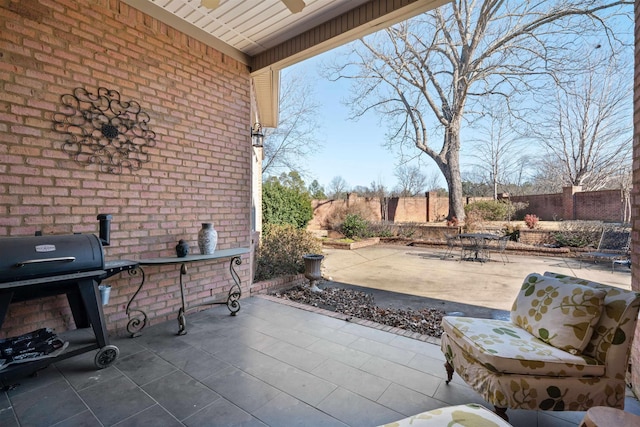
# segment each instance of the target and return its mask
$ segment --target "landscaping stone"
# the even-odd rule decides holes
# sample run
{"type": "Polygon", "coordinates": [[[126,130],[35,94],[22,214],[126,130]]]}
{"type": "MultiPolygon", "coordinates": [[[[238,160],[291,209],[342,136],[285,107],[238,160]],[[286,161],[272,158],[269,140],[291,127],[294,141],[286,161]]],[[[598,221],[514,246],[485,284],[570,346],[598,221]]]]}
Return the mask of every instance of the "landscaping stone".
{"type": "Polygon", "coordinates": [[[364,292],[332,287],[325,287],[322,292],[313,292],[306,286],[296,286],[286,290],[275,292],[273,295],[279,298],[285,299],[344,314],[348,316],[370,321],[438,338],[442,335],[441,322],[445,312],[437,309],[427,308],[418,310],[412,309],[383,308],[376,305],[372,295],[364,292]]]}

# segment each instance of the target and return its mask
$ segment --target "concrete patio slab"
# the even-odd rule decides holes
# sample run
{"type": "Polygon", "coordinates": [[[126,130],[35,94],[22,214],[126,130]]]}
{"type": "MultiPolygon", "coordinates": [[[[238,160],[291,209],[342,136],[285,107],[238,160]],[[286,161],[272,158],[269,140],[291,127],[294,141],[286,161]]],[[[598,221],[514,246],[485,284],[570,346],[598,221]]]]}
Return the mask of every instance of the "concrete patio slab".
{"type": "MultiPolygon", "coordinates": [[[[570,275],[631,290],[631,269],[619,265],[612,273],[611,264],[590,264],[570,258],[539,256],[508,255],[509,262],[503,263],[499,256],[489,262],[460,261],[459,253],[455,252],[453,257],[443,259],[444,250],[437,248],[385,245],[379,245],[355,250],[324,249],[323,275],[329,282],[324,285],[344,284],[375,290],[432,299],[446,311],[460,311],[466,308],[455,304],[460,304],[498,310],[509,310],[524,279],[529,273],[542,273],[549,271],[570,275]]],[[[376,301],[394,297],[379,292],[376,301]]],[[[410,301],[411,297],[401,299],[410,301]]]]}

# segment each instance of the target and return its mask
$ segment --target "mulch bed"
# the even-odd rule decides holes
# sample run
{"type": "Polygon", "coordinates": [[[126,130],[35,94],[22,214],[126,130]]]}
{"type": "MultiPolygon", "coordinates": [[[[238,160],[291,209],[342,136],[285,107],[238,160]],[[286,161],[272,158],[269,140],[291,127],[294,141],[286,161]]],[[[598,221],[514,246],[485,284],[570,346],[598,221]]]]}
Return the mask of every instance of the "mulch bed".
{"type": "Polygon", "coordinates": [[[438,338],[442,335],[441,323],[442,317],[446,314],[442,310],[427,308],[418,310],[410,309],[383,308],[376,306],[373,295],[363,292],[333,287],[324,288],[321,292],[312,292],[308,286],[297,286],[287,290],[276,292],[273,296],[344,314],[348,316],[370,321],[438,338]]]}

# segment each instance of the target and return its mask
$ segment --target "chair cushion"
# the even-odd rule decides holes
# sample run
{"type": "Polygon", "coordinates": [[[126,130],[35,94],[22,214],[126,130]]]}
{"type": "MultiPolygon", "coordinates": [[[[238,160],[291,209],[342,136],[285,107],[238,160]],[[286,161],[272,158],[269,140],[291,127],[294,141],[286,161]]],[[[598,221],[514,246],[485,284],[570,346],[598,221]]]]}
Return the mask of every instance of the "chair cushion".
{"type": "Polygon", "coordinates": [[[465,353],[464,360],[469,363],[480,363],[493,372],[542,376],[575,377],[600,376],[604,375],[604,366],[591,357],[572,354],[545,343],[527,332],[508,321],[462,317],[445,316],[442,321],[444,331],[461,349],[465,353]]]}
{"type": "Polygon", "coordinates": [[[626,370],[626,351],[616,352],[619,359],[607,357],[609,353],[619,348],[625,348],[626,344],[633,338],[640,300],[640,293],[626,290],[583,279],[545,271],[544,276],[555,278],[564,283],[574,283],[598,289],[604,290],[607,294],[604,300],[604,309],[590,342],[582,353],[593,357],[602,362],[608,361],[607,375],[615,376],[612,367],[619,367],[622,376],[626,370]]]}
{"type": "Polygon", "coordinates": [[[394,422],[385,425],[382,427],[427,426],[447,426],[451,425],[477,427],[508,427],[512,425],[479,404],[468,404],[466,405],[461,405],[446,407],[425,412],[394,422]]]}
{"type": "Polygon", "coordinates": [[[513,324],[520,327],[541,340],[558,348],[575,354],[583,351],[591,338],[603,311],[603,302],[607,292],[603,290],[574,283],[564,283],[557,279],[534,273],[526,277],[513,305],[511,312],[511,319],[513,324]]]}

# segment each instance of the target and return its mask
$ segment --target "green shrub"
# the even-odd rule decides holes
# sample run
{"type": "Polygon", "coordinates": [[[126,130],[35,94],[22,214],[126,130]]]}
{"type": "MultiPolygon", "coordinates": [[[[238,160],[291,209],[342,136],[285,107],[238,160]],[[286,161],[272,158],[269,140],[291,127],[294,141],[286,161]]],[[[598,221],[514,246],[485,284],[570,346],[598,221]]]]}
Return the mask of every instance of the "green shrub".
{"type": "Polygon", "coordinates": [[[500,221],[507,220],[514,214],[515,210],[513,206],[509,201],[495,200],[483,200],[471,203],[465,206],[465,213],[468,217],[469,213],[474,213],[480,217],[484,221],[500,221]]]}
{"type": "Polygon", "coordinates": [[[368,229],[368,221],[356,214],[347,214],[343,223],[340,228],[342,233],[348,238],[368,237],[367,231],[368,229]]]}
{"type": "Polygon", "coordinates": [[[554,237],[558,246],[573,247],[586,247],[588,246],[597,247],[602,230],[602,224],[597,222],[581,221],[565,221],[561,223],[560,231],[554,233],[554,237]]]}
{"type": "Polygon", "coordinates": [[[277,179],[271,178],[263,184],[262,204],[263,224],[263,228],[272,224],[289,224],[293,225],[297,228],[302,229],[306,227],[308,223],[313,217],[313,210],[309,193],[305,190],[295,186],[288,186],[284,185],[277,179]]]}
{"type": "Polygon", "coordinates": [[[332,210],[329,216],[326,217],[323,225],[329,229],[339,231],[341,231],[341,227],[345,220],[348,214],[352,214],[356,215],[370,222],[376,221],[376,216],[370,205],[363,201],[357,201],[356,203],[352,203],[347,207],[338,207],[332,210]]]}
{"type": "Polygon", "coordinates": [[[391,224],[387,222],[377,222],[375,223],[368,223],[367,228],[366,234],[370,237],[393,237],[397,234],[396,230],[400,231],[401,227],[395,227],[391,224]]]}
{"type": "Polygon", "coordinates": [[[270,225],[263,232],[260,246],[257,257],[257,268],[255,276],[255,281],[265,280],[284,275],[298,274],[304,272],[304,264],[303,255],[311,253],[321,253],[322,249],[322,243],[310,233],[305,230],[301,230],[290,224],[283,225],[270,225]]]}

